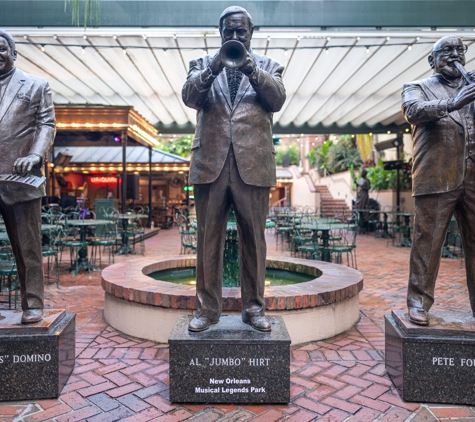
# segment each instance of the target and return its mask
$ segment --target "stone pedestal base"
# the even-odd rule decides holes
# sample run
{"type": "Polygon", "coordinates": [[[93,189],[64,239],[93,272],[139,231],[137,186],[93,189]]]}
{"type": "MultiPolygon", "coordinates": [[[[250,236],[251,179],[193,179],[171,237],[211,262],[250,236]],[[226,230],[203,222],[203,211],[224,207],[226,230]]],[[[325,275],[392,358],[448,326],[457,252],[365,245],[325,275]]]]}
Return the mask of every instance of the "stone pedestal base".
{"type": "Polygon", "coordinates": [[[24,325],[20,324],[22,311],[8,311],[0,310],[0,401],[42,399],[58,397],[62,389],[66,383],[75,365],[75,313],[67,313],[63,310],[45,310],[45,317],[40,323],[24,325]]]}
{"type": "Polygon", "coordinates": [[[170,401],[175,402],[212,403],[287,403],[290,399],[290,338],[282,318],[275,316],[268,318],[272,325],[272,331],[267,333],[261,332],[242,322],[241,316],[222,316],[219,323],[200,333],[188,332],[188,323],[192,317],[181,315],[169,339],[170,363],[170,401]]]}
{"type": "Polygon", "coordinates": [[[469,313],[459,313],[439,312],[430,314],[430,325],[425,327],[412,324],[409,320],[407,311],[393,311],[385,316],[385,352],[386,368],[393,382],[400,392],[402,397],[406,401],[461,404],[475,405],[475,384],[473,380],[475,373],[475,319],[469,313]]]}

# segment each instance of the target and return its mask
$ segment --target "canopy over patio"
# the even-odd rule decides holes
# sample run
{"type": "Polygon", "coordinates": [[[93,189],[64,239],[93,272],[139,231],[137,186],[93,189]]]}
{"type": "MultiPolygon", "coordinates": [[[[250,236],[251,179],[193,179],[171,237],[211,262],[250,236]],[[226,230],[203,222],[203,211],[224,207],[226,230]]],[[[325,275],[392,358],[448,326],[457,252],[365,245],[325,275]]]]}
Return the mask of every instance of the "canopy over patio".
{"type": "MultiPolygon", "coordinates": [[[[325,0],[285,1],[241,1],[253,16],[256,29],[252,45],[255,52],[268,55],[285,65],[284,80],[288,98],[282,110],[275,115],[275,133],[383,133],[403,130],[407,128],[400,111],[400,94],[403,83],[431,75],[427,57],[435,40],[447,34],[461,36],[470,47],[475,38],[470,17],[475,11],[475,3],[463,1],[419,1],[377,0],[329,1],[325,0]]],[[[76,104],[131,105],[162,133],[190,133],[194,131],[195,111],[184,106],[181,100],[181,89],[186,78],[189,61],[206,53],[213,54],[220,48],[220,38],[216,23],[222,10],[233,3],[229,1],[102,1],[99,21],[93,15],[88,28],[71,27],[71,14],[64,12],[64,1],[0,1],[0,25],[12,33],[18,44],[18,67],[48,80],[53,90],[55,104],[76,104]]],[[[474,67],[475,50],[470,48],[467,54],[467,70],[474,67]]]]}
{"type": "MultiPolygon", "coordinates": [[[[163,171],[171,170],[169,171],[188,170],[189,160],[185,158],[153,148],[150,161],[149,148],[141,146],[127,146],[126,158],[127,166],[136,171],[138,165],[144,165],[148,166],[151,161],[152,169],[163,171]]],[[[60,154],[69,155],[71,158],[68,164],[70,168],[76,165],[94,165],[98,164],[109,165],[115,165],[115,170],[118,164],[122,164],[122,149],[117,147],[103,146],[93,147],[89,146],[77,147],[63,146],[65,147],[55,147],[55,159],[60,154]]]]}
{"type": "MultiPolygon", "coordinates": [[[[355,33],[348,31],[328,34],[320,31],[300,32],[282,30],[278,32],[259,31],[254,35],[253,49],[256,53],[268,55],[285,65],[284,82],[287,92],[287,100],[282,110],[274,116],[275,133],[376,132],[398,131],[406,127],[400,109],[400,92],[405,82],[430,76],[432,72],[427,61],[433,42],[443,34],[436,32],[388,32],[368,31],[355,33]]],[[[181,90],[186,77],[189,60],[207,53],[214,54],[220,47],[220,38],[216,29],[201,31],[183,30],[174,35],[167,30],[105,30],[87,29],[87,37],[82,30],[74,29],[44,28],[40,30],[10,29],[18,42],[18,67],[48,80],[52,88],[55,104],[76,104],[133,105],[136,110],[162,132],[193,132],[196,111],[184,106],[181,100],[181,90]]],[[[467,69],[474,67],[475,49],[469,48],[467,55],[467,69]]],[[[469,46],[473,43],[473,35],[460,32],[451,32],[464,38],[469,46]]]]}
{"type": "MultiPolygon", "coordinates": [[[[57,133],[54,145],[51,150],[48,166],[56,173],[78,173],[84,175],[100,174],[107,175],[121,174],[121,206],[123,213],[126,209],[127,191],[127,173],[148,176],[148,201],[151,218],[152,206],[152,179],[159,177],[165,180],[175,177],[185,181],[189,167],[189,160],[180,156],[162,151],[156,148],[158,131],[131,106],[109,106],[81,104],[75,105],[55,105],[57,124],[57,133]]],[[[51,180],[51,192],[55,193],[55,177],[51,180]]]]}

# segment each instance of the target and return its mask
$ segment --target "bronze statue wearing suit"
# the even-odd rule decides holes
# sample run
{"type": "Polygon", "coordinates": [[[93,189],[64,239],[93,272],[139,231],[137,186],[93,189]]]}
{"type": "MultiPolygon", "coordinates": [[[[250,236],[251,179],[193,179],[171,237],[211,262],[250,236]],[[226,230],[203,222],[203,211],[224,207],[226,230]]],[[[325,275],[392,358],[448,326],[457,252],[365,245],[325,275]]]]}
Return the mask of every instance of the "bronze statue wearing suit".
{"type": "Polygon", "coordinates": [[[284,67],[267,57],[253,53],[249,47],[254,29],[252,19],[245,9],[234,6],[225,10],[220,17],[220,31],[223,43],[229,40],[237,40],[246,47],[246,60],[238,70],[224,69],[219,53],[213,57],[208,55],[191,62],[188,77],[183,89],[183,100],[186,105],[197,110],[197,123],[190,169],[190,183],[195,184],[195,199],[198,227],[197,272],[197,311],[189,326],[190,331],[202,331],[218,321],[221,314],[223,253],[227,220],[231,204],[233,204],[238,227],[240,262],[240,277],[243,321],[262,331],[270,331],[270,325],[264,315],[264,290],[266,255],[266,247],[264,234],[270,187],[276,183],[275,154],[272,138],[273,113],[280,110],[285,100],[285,91],[281,77],[284,67]]]}
{"type": "MultiPolygon", "coordinates": [[[[0,174],[18,173],[23,175],[30,174],[42,176],[42,164],[55,136],[55,122],[54,107],[50,89],[46,81],[25,73],[15,67],[16,53],[14,40],[7,32],[0,30],[0,174]]],[[[0,189],[0,212],[3,217],[16,261],[21,294],[22,314],[22,323],[38,322],[42,319],[44,306],[43,263],[40,237],[41,223],[41,197],[46,195],[44,185],[37,189],[1,184],[0,189]]]]}
{"type": "Polygon", "coordinates": [[[460,71],[454,63],[465,64],[465,53],[467,48],[458,37],[445,37],[436,42],[429,57],[429,63],[435,72],[430,78],[405,84],[402,96],[402,107],[406,120],[411,124],[414,143],[413,158],[413,194],[415,198],[415,213],[413,241],[410,262],[410,272],[407,302],[411,321],[420,325],[429,325],[428,312],[434,301],[434,291],[444,242],[451,217],[455,215],[461,234],[465,255],[467,283],[472,310],[475,312],[475,121],[474,112],[475,84],[467,85],[460,71]]]}

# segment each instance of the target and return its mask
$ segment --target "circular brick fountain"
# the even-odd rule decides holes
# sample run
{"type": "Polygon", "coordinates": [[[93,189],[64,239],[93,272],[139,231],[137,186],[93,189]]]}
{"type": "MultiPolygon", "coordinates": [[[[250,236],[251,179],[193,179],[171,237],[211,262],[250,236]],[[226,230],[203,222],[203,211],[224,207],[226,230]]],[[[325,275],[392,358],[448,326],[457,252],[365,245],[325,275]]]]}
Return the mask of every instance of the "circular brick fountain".
{"type": "MultiPolygon", "coordinates": [[[[293,344],[298,344],[332,337],[351,328],[359,320],[359,304],[358,295],[363,286],[363,275],[358,271],[345,266],[318,261],[279,257],[267,257],[267,267],[308,274],[316,278],[306,282],[283,286],[265,286],[266,314],[283,316],[293,344]]],[[[147,274],[166,269],[195,267],[196,256],[176,256],[178,257],[139,258],[112,265],[102,271],[102,286],[105,291],[105,302],[104,313],[106,321],[117,330],[136,337],[166,343],[171,332],[179,316],[183,314],[192,314],[196,308],[195,287],[151,279],[147,274]]],[[[240,288],[223,288],[223,314],[241,314],[240,288]]]]}

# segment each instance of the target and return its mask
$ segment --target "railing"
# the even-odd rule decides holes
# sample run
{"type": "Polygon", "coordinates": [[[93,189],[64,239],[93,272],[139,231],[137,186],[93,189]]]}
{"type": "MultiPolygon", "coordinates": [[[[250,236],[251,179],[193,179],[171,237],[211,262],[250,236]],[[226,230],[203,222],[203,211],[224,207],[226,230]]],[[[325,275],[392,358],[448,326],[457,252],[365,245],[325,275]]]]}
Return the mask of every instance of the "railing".
{"type": "Polygon", "coordinates": [[[272,208],[281,207],[286,207],[287,205],[287,198],[283,197],[285,198],[283,198],[272,204],[272,208]]]}

